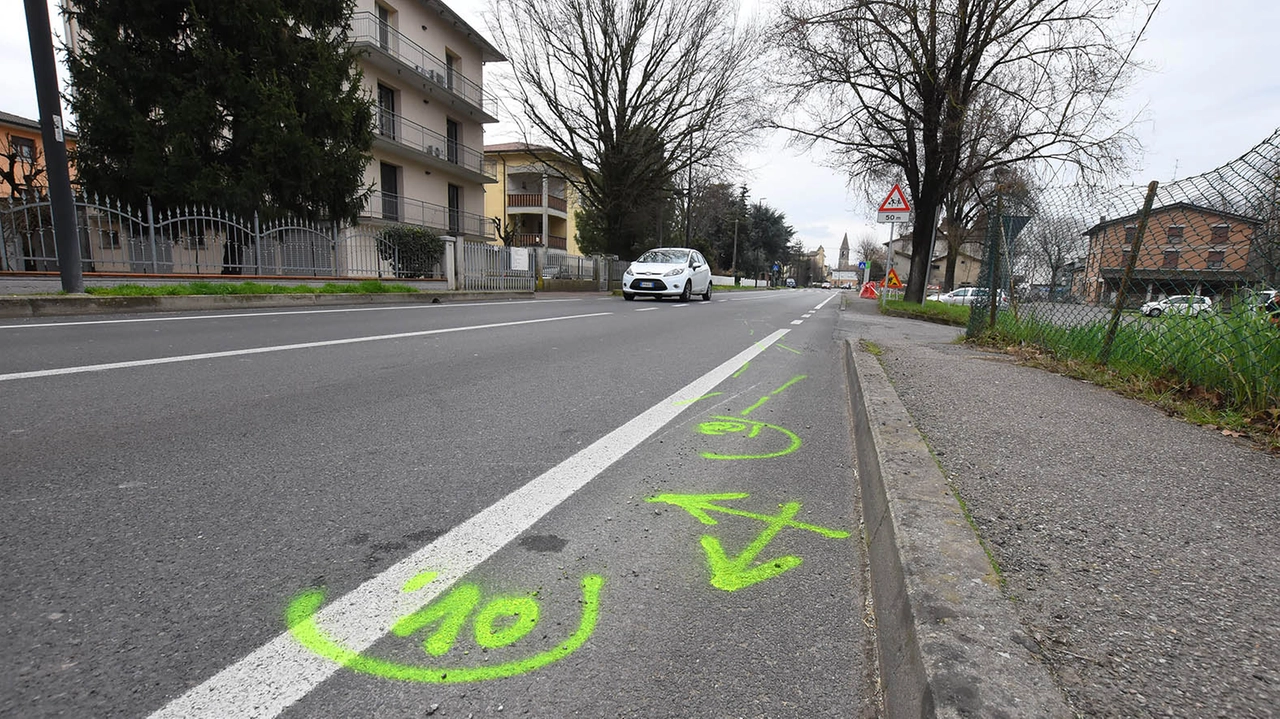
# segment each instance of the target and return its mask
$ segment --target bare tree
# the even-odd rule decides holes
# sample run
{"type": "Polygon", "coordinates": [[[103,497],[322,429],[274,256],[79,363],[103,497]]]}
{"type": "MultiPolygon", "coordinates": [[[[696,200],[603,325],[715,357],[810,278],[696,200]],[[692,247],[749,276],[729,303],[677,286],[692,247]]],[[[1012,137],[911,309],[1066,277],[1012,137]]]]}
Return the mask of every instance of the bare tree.
{"type": "Polygon", "coordinates": [[[760,56],[758,32],[736,26],[736,3],[729,0],[627,0],[494,0],[496,37],[510,59],[514,78],[510,93],[521,111],[517,120],[530,144],[545,144],[581,168],[580,178],[573,179],[584,202],[598,211],[610,251],[628,258],[643,248],[634,207],[651,206],[692,167],[723,164],[760,123],[755,109],[762,80],[755,68],[760,56]]]}
{"type": "Polygon", "coordinates": [[[0,149],[0,180],[8,191],[8,195],[14,197],[30,194],[39,195],[45,191],[45,165],[42,159],[39,145],[33,142],[22,143],[16,142],[13,134],[5,134],[4,144],[0,149]]]}
{"type": "Polygon", "coordinates": [[[858,240],[856,256],[858,260],[867,262],[871,277],[879,277],[887,274],[887,249],[874,234],[864,233],[858,240]]]}
{"type": "Polygon", "coordinates": [[[1038,159],[1066,161],[1087,174],[1107,174],[1120,168],[1133,141],[1110,107],[1133,75],[1129,41],[1115,31],[1125,9],[1151,0],[944,0],[794,0],[784,4],[777,37],[787,65],[796,71],[790,83],[799,112],[779,126],[793,131],[804,143],[831,145],[836,162],[865,184],[898,174],[905,178],[916,213],[907,299],[922,302],[931,242],[943,199],[951,189],[993,168],[1038,159]]]}

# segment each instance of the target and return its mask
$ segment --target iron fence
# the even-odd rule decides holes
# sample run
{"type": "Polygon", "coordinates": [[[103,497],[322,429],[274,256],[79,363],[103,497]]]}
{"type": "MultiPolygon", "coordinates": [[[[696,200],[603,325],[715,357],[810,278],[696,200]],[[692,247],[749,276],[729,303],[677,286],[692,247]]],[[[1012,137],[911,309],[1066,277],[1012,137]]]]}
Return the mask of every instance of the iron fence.
{"type": "Polygon", "coordinates": [[[461,246],[462,262],[461,289],[471,291],[534,291],[536,286],[535,257],[527,248],[515,248],[484,243],[464,242],[461,246]]]}
{"type": "MultiPolygon", "coordinates": [[[[975,274],[964,277],[952,267],[953,284],[986,287],[970,314],[970,336],[995,328],[1015,341],[1038,346],[1062,358],[1097,362],[1160,380],[1172,388],[1211,394],[1226,406],[1254,412],[1280,408],[1280,218],[1280,136],[1280,131],[1239,159],[1209,173],[1164,184],[1121,188],[1064,187],[1004,195],[986,207],[966,235],[979,247],[983,262],[975,274]]],[[[933,271],[940,280],[947,269],[940,264],[933,271]]]]}
{"type": "MultiPolygon", "coordinates": [[[[379,231],[389,223],[369,222],[353,225],[284,217],[263,222],[256,213],[248,219],[208,206],[188,206],[155,212],[150,203],[139,209],[117,202],[81,195],[74,200],[83,272],[176,275],[242,275],[294,277],[411,278],[444,279],[444,266],[439,257],[421,258],[387,241],[379,231]]],[[[10,198],[0,203],[0,271],[57,271],[58,263],[49,198],[10,198]]]]}

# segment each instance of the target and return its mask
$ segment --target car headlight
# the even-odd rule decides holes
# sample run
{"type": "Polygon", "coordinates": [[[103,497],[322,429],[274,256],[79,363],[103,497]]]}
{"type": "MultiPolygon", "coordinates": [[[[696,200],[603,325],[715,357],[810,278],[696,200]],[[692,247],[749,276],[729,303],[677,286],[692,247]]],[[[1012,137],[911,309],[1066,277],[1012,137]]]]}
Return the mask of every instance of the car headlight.
{"type": "Polygon", "coordinates": [[[685,272],[685,268],[675,268],[665,273],[664,276],[669,277],[681,275],[685,272]]]}

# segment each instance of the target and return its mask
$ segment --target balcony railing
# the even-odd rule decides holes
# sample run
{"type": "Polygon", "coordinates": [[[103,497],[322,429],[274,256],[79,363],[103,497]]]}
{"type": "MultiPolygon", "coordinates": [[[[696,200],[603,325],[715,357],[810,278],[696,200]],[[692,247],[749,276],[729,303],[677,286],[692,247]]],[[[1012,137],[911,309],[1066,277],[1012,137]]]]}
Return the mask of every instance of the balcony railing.
{"type": "Polygon", "coordinates": [[[424,77],[449,90],[490,115],[496,115],[497,103],[494,97],[484,92],[481,86],[454,69],[400,32],[381,21],[371,12],[358,12],[352,16],[350,40],[354,44],[365,44],[379,49],[415,70],[424,77]]]}
{"type": "MultiPolygon", "coordinates": [[[[542,193],[508,193],[507,204],[509,208],[542,208],[542,193]]],[[[567,212],[567,203],[565,198],[548,195],[547,207],[562,212],[567,212]]]]}
{"type": "Polygon", "coordinates": [[[485,166],[483,153],[460,143],[389,110],[378,108],[373,130],[380,136],[423,153],[463,167],[474,172],[483,174],[485,166]]]}
{"type": "MultiPolygon", "coordinates": [[[[542,235],[539,233],[517,233],[512,236],[511,241],[511,246],[524,247],[541,246],[542,242],[542,235]]],[[[547,238],[548,247],[552,249],[567,250],[567,238],[560,236],[548,235],[547,238]]]]}
{"type": "Polygon", "coordinates": [[[463,235],[493,238],[494,234],[492,223],[481,215],[397,195],[375,191],[368,197],[360,217],[399,222],[426,227],[448,235],[463,235]]]}

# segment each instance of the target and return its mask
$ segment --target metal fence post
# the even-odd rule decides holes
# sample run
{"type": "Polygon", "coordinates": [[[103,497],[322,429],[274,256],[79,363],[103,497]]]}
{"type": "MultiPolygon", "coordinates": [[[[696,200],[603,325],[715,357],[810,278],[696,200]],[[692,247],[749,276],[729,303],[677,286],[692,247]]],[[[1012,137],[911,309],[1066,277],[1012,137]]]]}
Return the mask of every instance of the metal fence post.
{"type": "Polygon", "coordinates": [[[260,229],[259,213],[255,209],[253,219],[253,238],[255,250],[255,275],[262,275],[262,258],[261,249],[262,239],[260,229]]]}
{"type": "Polygon", "coordinates": [[[152,258],[152,274],[158,274],[158,253],[155,232],[154,214],[151,199],[148,195],[147,200],[147,211],[148,233],[152,258]]]}
{"type": "Polygon", "coordinates": [[[338,269],[339,261],[337,251],[339,240],[339,224],[337,220],[331,220],[331,254],[332,274],[335,278],[339,276],[338,269]]]}
{"type": "Polygon", "coordinates": [[[1109,325],[1099,355],[1098,363],[1107,364],[1113,347],[1113,343],[1118,330],[1121,312],[1127,298],[1128,289],[1136,264],[1139,252],[1146,229],[1158,186],[1158,181],[1153,181],[1149,184],[1147,193],[1131,245],[1130,254],[1123,273],[1109,325]]]}

